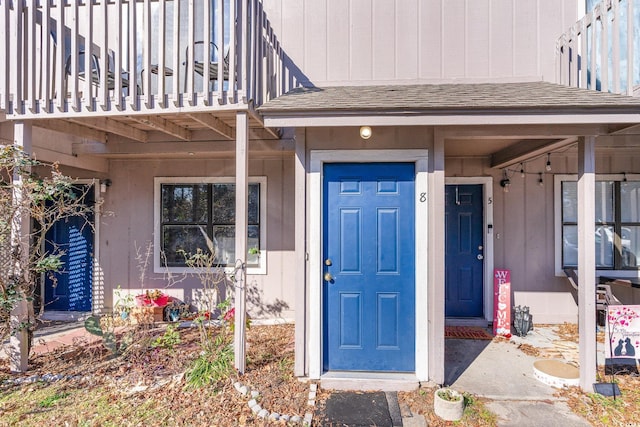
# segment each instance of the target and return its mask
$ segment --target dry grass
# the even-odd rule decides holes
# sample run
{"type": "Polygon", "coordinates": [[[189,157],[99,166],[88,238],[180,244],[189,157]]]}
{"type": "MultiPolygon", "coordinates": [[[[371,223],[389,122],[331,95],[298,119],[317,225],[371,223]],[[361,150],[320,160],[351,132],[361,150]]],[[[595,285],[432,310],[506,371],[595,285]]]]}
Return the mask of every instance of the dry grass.
{"type": "Polygon", "coordinates": [[[164,348],[153,348],[148,344],[164,333],[163,329],[150,329],[138,331],[137,346],[125,355],[113,359],[99,344],[92,346],[81,343],[33,358],[29,375],[51,373],[83,377],[51,383],[43,382],[21,385],[10,385],[3,380],[11,378],[5,361],[0,370],[0,426],[10,425],[31,426],[54,425],[87,426],[154,425],[190,426],[219,425],[263,425],[249,409],[246,398],[241,397],[233,387],[233,382],[238,380],[261,392],[260,404],[271,411],[303,416],[307,410],[308,384],[302,383],[293,375],[293,325],[254,326],[248,331],[247,372],[240,378],[234,374],[230,378],[200,389],[187,389],[182,375],[200,352],[197,330],[191,329],[181,330],[181,342],[172,350],[164,348]]]}
{"type": "MultiPolygon", "coordinates": [[[[594,393],[584,393],[578,388],[560,390],[557,394],[567,399],[569,405],[574,412],[580,415],[596,426],[637,426],[640,419],[640,376],[618,375],[615,380],[619,387],[622,395],[615,398],[607,397],[594,393]]],[[[610,377],[604,377],[604,373],[601,368],[598,375],[602,382],[610,382],[610,377]]]]}

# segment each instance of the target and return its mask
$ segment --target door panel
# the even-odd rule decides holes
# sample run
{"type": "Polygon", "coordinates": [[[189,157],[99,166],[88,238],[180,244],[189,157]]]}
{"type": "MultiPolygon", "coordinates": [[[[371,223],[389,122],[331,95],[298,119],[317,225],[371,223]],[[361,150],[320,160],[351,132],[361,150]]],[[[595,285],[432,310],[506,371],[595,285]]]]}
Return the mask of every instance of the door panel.
{"type": "MultiPolygon", "coordinates": [[[[93,217],[89,217],[90,224],[87,224],[85,218],[79,216],[66,218],[55,223],[51,229],[47,232],[45,250],[50,251],[55,248],[62,250],[64,254],[61,259],[63,263],[62,271],[56,273],[51,277],[45,277],[45,310],[74,311],[91,311],[92,302],[93,256],[94,234],[92,225],[93,217]]],[[[93,185],[91,186],[85,196],[85,202],[92,205],[94,201],[93,185]]],[[[84,187],[78,191],[79,195],[85,189],[84,187]]]]}
{"type": "Polygon", "coordinates": [[[483,317],[484,257],[483,222],[483,194],[482,185],[447,185],[445,193],[445,226],[446,230],[445,249],[446,280],[445,291],[445,314],[449,317],[483,317]]]}
{"type": "Polygon", "coordinates": [[[415,249],[414,164],[375,163],[371,164],[327,164],[324,168],[324,195],[323,218],[324,272],[332,275],[331,281],[323,280],[323,357],[325,370],[391,371],[410,372],[415,370],[415,249]]]}

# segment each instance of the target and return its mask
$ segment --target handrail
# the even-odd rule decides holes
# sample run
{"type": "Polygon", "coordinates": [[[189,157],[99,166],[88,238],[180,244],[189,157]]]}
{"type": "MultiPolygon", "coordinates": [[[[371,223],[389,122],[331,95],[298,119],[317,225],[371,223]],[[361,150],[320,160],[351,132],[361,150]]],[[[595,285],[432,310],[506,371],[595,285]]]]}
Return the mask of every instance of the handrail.
{"type": "Polygon", "coordinates": [[[0,0],[0,31],[11,35],[0,40],[0,69],[8,71],[0,76],[0,109],[5,110],[8,118],[51,118],[72,115],[79,116],[147,114],[222,109],[243,109],[256,107],[299,84],[295,69],[287,71],[286,58],[267,18],[261,0],[215,0],[200,2],[181,2],[173,0],[0,0]],[[211,45],[217,45],[227,55],[218,55],[217,67],[195,67],[193,56],[187,57],[197,43],[203,43],[205,59],[211,56],[211,45]],[[214,69],[229,71],[214,74],[214,69]]]}
{"type": "Polygon", "coordinates": [[[639,24],[640,10],[634,7],[634,0],[603,0],[566,32],[558,38],[556,45],[556,66],[558,83],[571,86],[606,92],[622,93],[628,95],[640,94],[640,58],[634,44],[640,45],[640,40],[636,40],[634,29],[639,24]]]}

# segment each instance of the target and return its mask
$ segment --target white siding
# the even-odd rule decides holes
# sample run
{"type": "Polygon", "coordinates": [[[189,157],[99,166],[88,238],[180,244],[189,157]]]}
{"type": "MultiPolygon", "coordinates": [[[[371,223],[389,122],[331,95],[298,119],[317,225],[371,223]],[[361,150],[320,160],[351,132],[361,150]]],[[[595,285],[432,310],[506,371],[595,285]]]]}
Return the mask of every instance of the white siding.
{"type": "Polygon", "coordinates": [[[350,0],[338,1],[316,0],[265,0],[265,9],[284,50],[315,85],[368,83],[398,81],[408,82],[459,79],[482,81],[536,79],[555,80],[555,45],[557,38],[578,20],[578,0],[540,0],[524,1],[502,0],[350,0]]]}

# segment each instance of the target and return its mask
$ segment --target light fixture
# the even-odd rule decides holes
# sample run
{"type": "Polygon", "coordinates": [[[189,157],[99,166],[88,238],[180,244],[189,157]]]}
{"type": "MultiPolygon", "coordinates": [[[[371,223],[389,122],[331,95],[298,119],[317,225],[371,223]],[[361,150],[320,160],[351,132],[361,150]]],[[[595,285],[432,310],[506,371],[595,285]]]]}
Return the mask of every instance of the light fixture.
{"type": "Polygon", "coordinates": [[[539,176],[538,185],[542,187],[544,184],[543,178],[543,174],[541,173],[539,173],[539,176]]]}
{"type": "Polygon", "coordinates": [[[551,170],[550,153],[548,153],[547,156],[547,162],[545,168],[547,172],[550,172],[551,170]]]}
{"type": "Polygon", "coordinates": [[[623,182],[627,182],[627,179],[626,172],[623,172],[623,182]]]}
{"type": "Polygon", "coordinates": [[[360,129],[359,134],[360,132],[360,137],[365,140],[369,139],[372,135],[372,131],[371,127],[367,126],[361,126],[360,129]]]}
{"type": "Polygon", "coordinates": [[[509,192],[509,186],[511,185],[510,180],[507,175],[507,173],[506,169],[504,170],[503,171],[503,178],[500,182],[500,185],[505,193],[509,192]]]}
{"type": "Polygon", "coordinates": [[[521,167],[520,172],[521,178],[525,178],[525,176],[524,163],[521,163],[521,167]]]}
{"type": "Polygon", "coordinates": [[[112,182],[111,180],[107,178],[107,179],[101,181],[100,184],[100,192],[102,193],[106,193],[107,189],[108,186],[109,188],[112,184],[112,182]]]}

